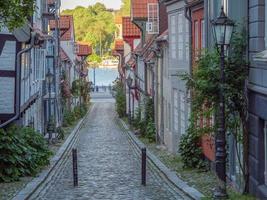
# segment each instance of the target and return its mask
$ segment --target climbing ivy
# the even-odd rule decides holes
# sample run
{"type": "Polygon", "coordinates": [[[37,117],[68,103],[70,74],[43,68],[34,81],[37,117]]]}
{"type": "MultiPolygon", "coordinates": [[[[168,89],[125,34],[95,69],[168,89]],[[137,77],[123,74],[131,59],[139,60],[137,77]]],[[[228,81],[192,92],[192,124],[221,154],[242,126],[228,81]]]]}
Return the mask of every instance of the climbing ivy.
{"type": "MultiPolygon", "coordinates": [[[[247,107],[246,84],[248,77],[248,64],[246,58],[246,50],[247,46],[246,39],[246,31],[242,30],[242,31],[234,33],[228,55],[225,59],[225,84],[222,85],[220,81],[220,58],[217,49],[210,51],[207,50],[202,54],[197,62],[192,75],[187,73],[180,76],[185,80],[189,91],[192,93],[192,113],[190,119],[190,124],[186,134],[181,140],[180,152],[185,165],[186,167],[200,166],[204,156],[198,152],[202,149],[199,143],[200,137],[204,134],[216,132],[217,128],[217,122],[201,127],[197,124],[201,117],[210,117],[214,114],[216,115],[219,105],[219,97],[220,87],[224,88],[225,101],[226,107],[226,129],[234,135],[237,141],[243,142],[243,150],[244,162],[240,164],[243,171],[244,177],[247,183],[248,173],[247,167],[248,165],[248,139],[247,116],[247,107]],[[188,159],[194,160],[188,163],[188,159]],[[189,153],[188,149],[193,149],[189,153]],[[242,129],[240,132],[240,124],[242,129]]],[[[247,185],[244,190],[247,191],[247,185]]]]}

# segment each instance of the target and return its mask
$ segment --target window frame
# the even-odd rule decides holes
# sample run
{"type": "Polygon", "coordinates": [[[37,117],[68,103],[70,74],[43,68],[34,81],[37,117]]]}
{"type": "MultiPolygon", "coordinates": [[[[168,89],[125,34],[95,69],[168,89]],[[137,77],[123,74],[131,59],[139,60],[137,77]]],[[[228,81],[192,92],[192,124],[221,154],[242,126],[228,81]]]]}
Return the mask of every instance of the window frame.
{"type": "Polygon", "coordinates": [[[157,3],[148,3],[147,5],[148,19],[148,23],[152,23],[152,29],[154,30],[150,31],[147,31],[149,35],[150,34],[159,34],[159,4],[157,3]]]}

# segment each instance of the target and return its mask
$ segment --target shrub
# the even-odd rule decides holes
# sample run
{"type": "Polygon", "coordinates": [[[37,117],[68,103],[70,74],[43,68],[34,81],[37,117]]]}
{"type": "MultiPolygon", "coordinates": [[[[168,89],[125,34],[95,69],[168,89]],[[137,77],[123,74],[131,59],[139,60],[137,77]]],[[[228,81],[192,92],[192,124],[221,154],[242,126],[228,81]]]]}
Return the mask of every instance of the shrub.
{"type": "Polygon", "coordinates": [[[56,131],[57,133],[57,139],[62,140],[64,140],[65,136],[65,132],[63,128],[62,127],[58,127],[56,131]]]}
{"type": "Polygon", "coordinates": [[[76,119],[75,116],[74,112],[70,111],[65,111],[64,114],[63,121],[63,125],[64,127],[71,126],[74,124],[76,119]]]}
{"type": "Polygon", "coordinates": [[[188,168],[197,168],[199,169],[205,167],[204,156],[202,152],[202,150],[200,142],[200,135],[198,132],[197,128],[191,124],[187,131],[187,134],[182,135],[179,146],[179,152],[181,156],[181,159],[183,163],[183,167],[188,168]]]}
{"type": "Polygon", "coordinates": [[[118,80],[115,83],[114,87],[115,93],[116,106],[116,110],[120,118],[124,117],[126,112],[126,96],[124,88],[122,81],[118,80]]]}
{"type": "Polygon", "coordinates": [[[12,126],[6,130],[0,129],[0,182],[6,182],[17,181],[20,177],[24,176],[35,175],[41,167],[49,164],[49,158],[52,154],[49,150],[45,139],[40,134],[36,132],[31,128],[21,128],[16,126],[12,126]]]}

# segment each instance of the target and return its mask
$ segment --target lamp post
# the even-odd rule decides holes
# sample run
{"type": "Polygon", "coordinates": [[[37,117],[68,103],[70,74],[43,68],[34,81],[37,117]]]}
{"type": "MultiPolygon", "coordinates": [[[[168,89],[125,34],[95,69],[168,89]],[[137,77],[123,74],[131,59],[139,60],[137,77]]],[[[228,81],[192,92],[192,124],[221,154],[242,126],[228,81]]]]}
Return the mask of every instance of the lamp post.
{"type": "Polygon", "coordinates": [[[54,125],[52,120],[51,111],[51,103],[52,105],[51,98],[51,85],[53,81],[54,77],[54,76],[50,71],[50,69],[48,69],[48,73],[46,75],[46,82],[48,85],[49,98],[49,102],[48,111],[49,119],[47,127],[47,131],[49,135],[49,143],[51,142],[52,138],[52,134],[54,130],[54,125]]]}
{"type": "Polygon", "coordinates": [[[131,93],[133,78],[132,80],[131,76],[128,76],[127,81],[126,79],[129,90],[128,97],[128,110],[129,108],[128,113],[128,121],[130,125],[131,123],[131,104],[130,99],[131,101],[130,94],[131,93]]]}
{"type": "Polygon", "coordinates": [[[225,98],[224,94],[225,74],[224,70],[225,64],[225,47],[227,48],[230,44],[230,42],[234,26],[234,22],[228,18],[224,12],[223,6],[222,6],[220,15],[217,19],[212,21],[214,37],[217,46],[220,50],[220,83],[221,81],[220,88],[219,108],[219,112],[218,121],[219,121],[217,133],[215,139],[216,153],[215,158],[216,172],[218,180],[218,184],[214,192],[214,198],[217,199],[223,198],[227,198],[226,183],[226,146],[225,113],[225,98]]]}

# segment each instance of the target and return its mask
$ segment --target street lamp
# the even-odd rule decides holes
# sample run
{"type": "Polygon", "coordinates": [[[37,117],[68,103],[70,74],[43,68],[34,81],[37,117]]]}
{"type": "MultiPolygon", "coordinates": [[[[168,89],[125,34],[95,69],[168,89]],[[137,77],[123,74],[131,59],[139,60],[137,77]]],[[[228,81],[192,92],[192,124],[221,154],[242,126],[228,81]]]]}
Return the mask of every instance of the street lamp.
{"type": "Polygon", "coordinates": [[[52,105],[51,98],[51,84],[52,84],[54,79],[54,75],[50,72],[50,69],[48,69],[48,73],[46,75],[46,83],[48,84],[49,100],[48,113],[49,117],[49,121],[47,127],[47,131],[49,135],[49,143],[51,142],[52,138],[52,134],[54,130],[54,125],[52,120],[51,111],[51,103],[52,105]]]}
{"type": "Polygon", "coordinates": [[[234,22],[228,18],[224,12],[223,6],[222,6],[220,15],[217,19],[212,21],[214,37],[216,45],[220,50],[221,69],[220,72],[220,83],[221,81],[220,90],[219,115],[218,120],[219,121],[218,130],[215,138],[216,154],[215,162],[216,168],[216,172],[218,179],[218,184],[214,192],[215,199],[222,198],[227,198],[226,183],[226,151],[225,116],[225,100],[224,93],[225,75],[224,71],[225,59],[225,47],[229,47],[234,26],[234,22]]]}
{"type": "Polygon", "coordinates": [[[126,81],[127,81],[128,89],[129,87],[128,100],[128,106],[129,110],[128,117],[129,124],[131,124],[131,104],[130,100],[131,100],[130,96],[132,87],[133,80],[130,75],[129,75],[126,81]]]}

